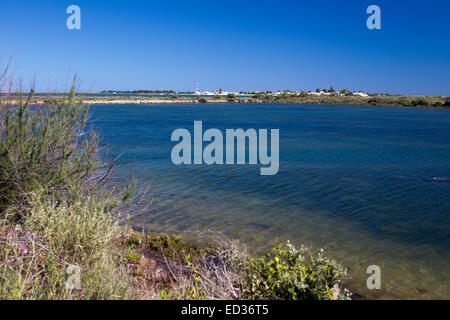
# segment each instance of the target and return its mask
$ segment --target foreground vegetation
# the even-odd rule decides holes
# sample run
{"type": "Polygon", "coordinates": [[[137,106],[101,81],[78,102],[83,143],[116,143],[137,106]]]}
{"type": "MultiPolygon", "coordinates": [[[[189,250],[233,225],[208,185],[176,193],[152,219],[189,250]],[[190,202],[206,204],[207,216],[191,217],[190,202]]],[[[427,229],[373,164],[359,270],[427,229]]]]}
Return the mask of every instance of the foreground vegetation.
{"type": "Polygon", "coordinates": [[[147,234],[134,231],[125,223],[128,215],[140,207],[133,180],[122,188],[112,185],[110,179],[113,167],[101,157],[98,134],[87,128],[88,108],[72,89],[69,95],[49,100],[45,105],[31,107],[32,95],[21,98],[18,105],[10,106],[6,96],[0,106],[0,299],[279,299],[349,299],[349,292],[341,287],[341,281],[346,275],[346,269],[319,253],[311,253],[304,247],[297,249],[290,243],[278,245],[270,254],[257,258],[248,255],[244,247],[221,236],[215,236],[206,242],[192,243],[175,236],[147,234]]]}

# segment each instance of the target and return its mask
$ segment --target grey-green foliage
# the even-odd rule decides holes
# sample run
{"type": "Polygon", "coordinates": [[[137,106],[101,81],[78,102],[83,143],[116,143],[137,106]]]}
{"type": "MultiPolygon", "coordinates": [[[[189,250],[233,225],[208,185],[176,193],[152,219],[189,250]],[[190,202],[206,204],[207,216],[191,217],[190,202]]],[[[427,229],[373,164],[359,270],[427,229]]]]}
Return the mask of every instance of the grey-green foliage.
{"type": "Polygon", "coordinates": [[[346,290],[340,291],[339,286],[340,282],[347,273],[346,269],[323,255],[323,249],[316,255],[311,254],[304,246],[298,249],[288,242],[286,245],[278,244],[273,250],[273,255],[269,254],[259,258],[250,258],[249,263],[249,267],[247,273],[250,298],[257,299],[277,299],[298,300],[349,299],[350,293],[346,290]]]}
{"type": "Polygon", "coordinates": [[[228,93],[230,94],[227,94],[227,100],[228,102],[232,102],[235,101],[236,97],[236,95],[232,93],[228,93]]]}
{"type": "Polygon", "coordinates": [[[36,191],[63,196],[69,194],[72,189],[88,188],[94,172],[103,165],[98,156],[98,137],[95,132],[86,130],[86,125],[88,114],[88,107],[76,98],[73,87],[69,94],[44,106],[31,106],[25,101],[21,100],[18,106],[0,106],[0,214],[9,205],[19,205],[25,202],[28,194],[36,191]]]}

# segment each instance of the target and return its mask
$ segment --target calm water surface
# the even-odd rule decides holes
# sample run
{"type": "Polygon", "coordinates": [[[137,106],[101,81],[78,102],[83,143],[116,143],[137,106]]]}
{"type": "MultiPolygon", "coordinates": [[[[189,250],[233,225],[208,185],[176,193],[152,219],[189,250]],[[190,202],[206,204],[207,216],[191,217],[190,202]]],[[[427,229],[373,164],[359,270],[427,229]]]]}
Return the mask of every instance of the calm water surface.
{"type": "Polygon", "coordinates": [[[265,253],[279,239],[307,245],[315,249],[324,248],[329,256],[348,267],[352,276],[346,284],[366,297],[379,298],[450,298],[450,110],[382,107],[268,104],[208,104],[136,105],[95,105],[92,109],[92,125],[101,131],[103,142],[116,155],[120,155],[118,177],[125,180],[131,170],[141,184],[151,185],[151,197],[156,200],[147,213],[134,218],[134,223],[151,231],[177,232],[187,236],[203,230],[220,231],[245,243],[253,254],[265,253]],[[202,120],[204,129],[217,128],[225,132],[225,128],[280,128],[280,172],[274,176],[259,176],[259,165],[174,166],[169,156],[175,143],[170,141],[172,130],[186,128],[193,133],[193,120],[202,120]],[[382,273],[382,289],[375,292],[366,289],[366,267],[373,264],[380,266],[382,273]]]}

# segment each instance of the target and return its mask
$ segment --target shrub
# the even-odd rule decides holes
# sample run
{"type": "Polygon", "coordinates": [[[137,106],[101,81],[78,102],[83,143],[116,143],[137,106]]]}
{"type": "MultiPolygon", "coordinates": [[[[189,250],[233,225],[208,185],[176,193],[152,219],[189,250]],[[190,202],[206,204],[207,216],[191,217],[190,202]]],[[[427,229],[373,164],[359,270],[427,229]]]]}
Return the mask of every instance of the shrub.
{"type": "Polygon", "coordinates": [[[103,166],[98,156],[98,136],[93,132],[85,132],[88,112],[88,107],[75,99],[75,91],[73,90],[57,104],[54,99],[51,105],[38,107],[29,107],[25,101],[18,106],[2,107],[0,121],[0,186],[0,212],[10,205],[23,205],[27,201],[26,195],[36,191],[63,196],[69,194],[73,188],[89,189],[95,185],[93,174],[103,166]]]}
{"type": "Polygon", "coordinates": [[[210,254],[216,249],[216,245],[213,243],[198,244],[185,241],[180,237],[176,235],[170,235],[164,234],[156,235],[148,234],[145,241],[144,246],[144,250],[151,251],[156,256],[162,255],[167,257],[171,257],[176,260],[183,260],[185,256],[189,255],[193,258],[196,258],[210,254]]]}
{"type": "Polygon", "coordinates": [[[383,100],[381,98],[377,97],[372,97],[374,98],[370,98],[368,102],[369,104],[378,105],[383,103],[383,100]]]}
{"type": "Polygon", "coordinates": [[[282,93],[274,98],[277,100],[285,100],[291,98],[292,98],[292,96],[285,92],[282,93]]]}
{"type": "Polygon", "coordinates": [[[417,98],[412,101],[412,105],[415,106],[424,106],[429,105],[429,100],[428,102],[425,98],[421,97],[418,97],[420,98],[417,98]]]}
{"type": "Polygon", "coordinates": [[[269,254],[259,258],[252,258],[249,260],[248,281],[251,299],[282,299],[305,300],[338,299],[349,299],[349,293],[345,290],[339,294],[338,286],[341,280],[346,274],[346,269],[324,256],[322,249],[317,255],[313,255],[304,247],[297,249],[289,242],[284,246],[279,244],[273,249],[274,255],[269,254]]]}
{"type": "Polygon", "coordinates": [[[228,93],[230,94],[227,94],[227,101],[230,102],[234,102],[236,98],[236,95],[232,93],[228,93]]]}
{"type": "Polygon", "coordinates": [[[205,98],[201,98],[197,100],[199,101],[198,102],[203,104],[208,102],[207,101],[205,98]]]}

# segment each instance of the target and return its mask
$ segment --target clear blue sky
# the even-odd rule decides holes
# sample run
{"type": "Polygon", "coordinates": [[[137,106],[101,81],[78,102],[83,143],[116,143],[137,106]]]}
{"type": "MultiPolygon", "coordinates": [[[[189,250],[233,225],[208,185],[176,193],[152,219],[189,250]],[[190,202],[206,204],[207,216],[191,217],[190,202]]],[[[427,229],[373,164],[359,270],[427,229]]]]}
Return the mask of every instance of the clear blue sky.
{"type": "Polygon", "coordinates": [[[77,73],[82,80],[81,90],[173,89],[178,90],[193,90],[198,79],[201,91],[222,88],[226,90],[310,89],[330,87],[366,90],[370,92],[388,92],[406,94],[450,95],[450,0],[404,1],[365,0],[353,1],[263,1],[212,1],[113,1],[76,0],[2,1],[0,9],[0,55],[4,60],[13,57],[13,71],[27,82],[35,76],[40,90],[65,89],[69,75],[77,73]],[[71,3],[81,7],[82,30],[67,30],[66,25],[66,9],[71,3]],[[366,26],[366,8],[373,3],[381,7],[382,30],[368,30],[366,26]]]}

